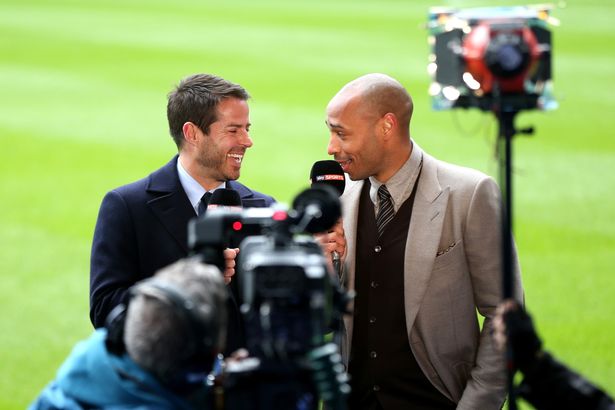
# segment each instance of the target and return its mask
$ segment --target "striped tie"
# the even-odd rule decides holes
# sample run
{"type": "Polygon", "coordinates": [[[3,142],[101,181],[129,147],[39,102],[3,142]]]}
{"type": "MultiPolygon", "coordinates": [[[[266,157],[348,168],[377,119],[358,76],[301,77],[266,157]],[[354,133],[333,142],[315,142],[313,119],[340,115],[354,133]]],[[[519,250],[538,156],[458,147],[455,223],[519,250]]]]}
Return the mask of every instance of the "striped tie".
{"type": "Polygon", "coordinates": [[[378,214],[376,218],[376,223],[379,237],[381,236],[386,226],[393,218],[395,213],[394,212],[393,204],[391,198],[391,196],[386,186],[383,183],[378,190],[379,206],[379,210],[378,214]]]}

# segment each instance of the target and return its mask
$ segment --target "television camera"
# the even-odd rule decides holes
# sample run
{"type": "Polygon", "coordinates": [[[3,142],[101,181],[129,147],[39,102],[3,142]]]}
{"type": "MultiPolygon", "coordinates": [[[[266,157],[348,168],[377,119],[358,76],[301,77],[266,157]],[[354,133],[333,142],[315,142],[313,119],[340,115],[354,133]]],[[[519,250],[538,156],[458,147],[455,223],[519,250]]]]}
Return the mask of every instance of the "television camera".
{"type": "Polygon", "coordinates": [[[518,111],[532,109],[550,110],[558,106],[552,96],[551,37],[549,25],[557,22],[550,15],[550,6],[523,6],[458,9],[438,7],[430,9],[428,23],[430,52],[428,70],[432,78],[430,89],[434,109],[439,110],[454,108],[478,108],[484,111],[502,108],[507,111],[518,111]]]}
{"type": "MultiPolygon", "coordinates": [[[[498,132],[497,149],[499,165],[499,184],[502,191],[502,256],[503,266],[502,279],[504,300],[513,296],[512,183],[512,139],[516,133],[530,134],[534,131],[532,127],[516,129],[514,124],[515,116],[523,110],[551,110],[558,107],[552,95],[552,44],[549,24],[558,24],[557,20],[550,16],[551,5],[533,6],[495,7],[462,9],[444,8],[430,8],[428,24],[430,52],[428,68],[432,81],[429,91],[432,97],[432,105],[435,110],[444,110],[454,108],[476,108],[494,113],[498,120],[498,132]]],[[[516,405],[512,367],[509,363],[508,370],[509,409],[516,410],[516,405]]]]}
{"type": "Polygon", "coordinates": [[[202,256],[204,262],[224,268],[223,249],[239,247],[235,279],[238,284],[238,296],[249,358],[227,366],[223,382],[225,409],[316,409],[322,399],[331,409],[345,409],[345,397],[349,390],[337,346],[326,342],[325,335],[331,331],[333,324],[340,321],[348,301],[321,250],[310,234],[326,231],[336,223],[341,213],[338,195],[332,187],[321,185],[304,191],[296,197],[291,210],[279,208],[256,208],[237,210],[218,208],[208,210],[204,217],[194,220],[189,226],[188,236],[191,249],[202,256]]]}

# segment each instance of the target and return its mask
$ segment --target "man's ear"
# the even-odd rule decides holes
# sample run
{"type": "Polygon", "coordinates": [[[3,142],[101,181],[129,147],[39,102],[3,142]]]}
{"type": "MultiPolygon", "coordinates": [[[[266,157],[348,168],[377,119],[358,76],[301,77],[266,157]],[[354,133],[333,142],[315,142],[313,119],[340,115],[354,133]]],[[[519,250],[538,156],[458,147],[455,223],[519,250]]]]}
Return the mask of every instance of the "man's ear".
{"type": "Polygon", "coordinates": [[[380,128],[383,136],[387,139],[391,137],[396,129],[397,129],[398,123],[397,117],[392,113],[388,112],[382,117],[380,121],[380,128]]]}
{"type": "Polygon", "coordinates": [[[185,122],[187,123],[184,123],[182,128],[183,134],[184,139],[187,144],[194,145],[197,143],[198,137],[199,129],[194,123],[190,122],[185,122]]]}

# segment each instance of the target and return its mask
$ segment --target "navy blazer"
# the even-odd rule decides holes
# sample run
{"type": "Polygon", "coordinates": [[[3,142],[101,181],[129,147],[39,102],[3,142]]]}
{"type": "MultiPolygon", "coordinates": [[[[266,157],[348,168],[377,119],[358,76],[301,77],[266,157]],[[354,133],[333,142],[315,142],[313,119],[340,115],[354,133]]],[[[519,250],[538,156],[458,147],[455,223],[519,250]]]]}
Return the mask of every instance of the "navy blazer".
{"type": "MultiPolygon", "coordinates": [[[[108,192],[102,201],[94,233],[91,256],[90,279],[90,318],[95,328],[104,326],[107,315],[118,304],[126,302],[129,288],[138,281],[151,276],[158,270],[188,255],[187,232],[188,222],[197,216],[180,182],[177,171],[177,155],[164,166],[143,179],[108,192]]],[[[236,181],[230,181],[227,186],[239,192],[244,207],[267,207],[275,202],[273,198],[252,190],[236,181]]],[[[231,312],[230,320],[239,312],[231,312]]],[[[228,340],[230,347],[237,341],[228,340]]]]}

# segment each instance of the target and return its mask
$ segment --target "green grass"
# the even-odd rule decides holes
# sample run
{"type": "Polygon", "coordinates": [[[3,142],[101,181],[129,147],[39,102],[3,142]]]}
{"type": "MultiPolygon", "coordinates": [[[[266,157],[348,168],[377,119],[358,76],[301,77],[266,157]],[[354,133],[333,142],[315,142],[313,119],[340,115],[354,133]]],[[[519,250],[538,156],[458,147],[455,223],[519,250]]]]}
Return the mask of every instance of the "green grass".
{"type": "MultiPolygon", "coordinates": [[[[2,0],[0,10],[0,182],[0,409],[24,408],[50,379],[75,342],[89,334],[88,303],[89,248],[98,207],[106,190],[137,179],[166,162],[175,149],[166,129],[166,94],[184,75],[208,71],[244,85],[252,95],[251,116],[255,146],[246,155],[242,181],[287,203],[306,185],[308,172],[313,161],[326,158],[327,131],[324,125],[324,109],[330,97],[346,82],[366,72],[385,72],[401,80],[416,100],[411,134],[424,149],[442,159],[480,169],[496,176],[497,169],[493,160],[494,120],[477,112],[432,112],[428,95],[426,21],[428,1],[234,1],[230,2],[138,0],[70,1],[2,0]]],[[[614,394],[615,384],[614,322],[615,188],[615,99],[611,85],[615,76],[615,30],[611,29],[615,10],[610,0],[576,1],[554,12],[563,24],[553,29],[555,90],[561,109],[548,113],[524,113],[518,117],[518,125],[536,125],[536,136],[515,140],[515,230],[529,307],[549,350],[614,394]]],[[[447,1],[438,4],[458,6],[486,5],[495,2],[447,1]]],[[[524,3],[496,1],[498,5],[524,3]]]]}

